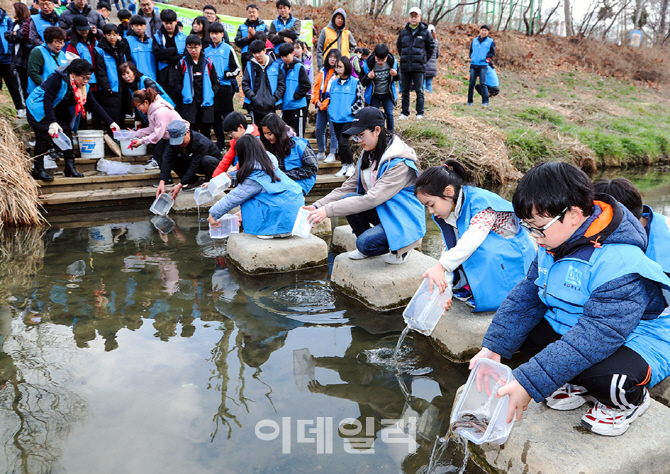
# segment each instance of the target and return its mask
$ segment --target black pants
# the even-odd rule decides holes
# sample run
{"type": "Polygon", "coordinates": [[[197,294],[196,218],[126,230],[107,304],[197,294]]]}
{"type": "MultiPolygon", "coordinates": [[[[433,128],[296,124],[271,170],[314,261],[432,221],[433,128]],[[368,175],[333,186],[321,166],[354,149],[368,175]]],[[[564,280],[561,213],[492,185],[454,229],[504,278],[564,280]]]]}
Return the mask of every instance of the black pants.
{"type": "Polygon", "coordinates": [[[260,128],[262,126],[260,125],[265,116],[267,115],[274,112],[275,111],[263,112],[259,112],[252,110],[251,109],[250,114],[252,119],[252,123],[256,125],[260,128]]]}
{"type": "Polygon", "coordinates": [[[350,128],[353,122],[341,123],[337,123],[331,122],[334,128],[336,136],[338,141],[339,147],[339,152],[340,160],[342,164],[353,164],[353,156],[352,151],[349,145],[349,137],[344,135],[343,133],[350,128]]]}
{"type": "MultiPolygon", "coordinates": [[[[33,129],[35,134],[35,139],[34,156],[44,155],[49,149],[53,148],[57,150],[60,150],[54,143],[48,132],[49,125],[44,118],[41,122],[36,122],[30,113],[28,111],[27,118],[29,123],[33,129]]],[[[72,131],[68,123],[66,124],[59,122],[60,126],[63,128],[63,132],[72,140],[72,131]]],[[[64,158],[69,159],[74,159],[74,154],[72,149],[62,151],[64,158]]]]}
{"type": "Polygon", "coordinates": [[[223,122],[226,116],[234,111],[233,99],[234,95],[232,87],[222,85],[215,97],[214,122],[213,127],[217,142],[218,149],[223,149],[225,146],[225,134],[223,128],[223,122]]]}
{"type": "MultiPolygon", "coordinates": [[[[474,94],[475,84],[478,76],[481,85],[486,85],[486,79],[488,68],[488,66],[470,66],[470,76],[469,81],[468,96],[467,100],[468,104],[472,104],[474,99],[474,94]]],[[[488,104],[489,100],[488,87],[482,87],[480,92],[482,96],[482,104],[488,104]]]]}
{"type": "Polygon", "coordinates": [[[25,107],[25,101],[27,100],[28,96],[27,90],[28,86],[28,76],[26,67],[15,66],[14,68],[15,76],[18,76],[19,83],[21,88],[24,105],[25,107]]]}
{"type": "MultiPolygon", "coordinates": [[[[222,158],[221,156],[216,157],[212,156],[205,156],[201,158],[200,163],[196,171],[197,174],[205,175],[205,181],[209,181],[212,177],[214,171],[222,158]]],[[[190,165],[190,161],[186,160],[179,160],[174,165],[173,170],[182,180],[190,165]]],[[[190,183],[181,183],[185,185],[190,183]]]]}
{"type": "MultiPolygon", "coordinates": [[[[585,387],[592,396],[602,403],[610,407],[627,408],[641,404],[643,395],[643,388],[649,382],[650,374],[650,368],[644,359],[636,352],[625,346],[621,346],[616,352],[606,359],[594,365],[574,378],[570,383],[585,387]]],[[[533,329],[520,349],[525,354],[532,357],[544,349],[548,345],[561,339],[560,335],[556,333],[545,318],[533,329]]]]}
{"type": "Polygon", "coordinates": [[[424,72],[403,72],[401,76],[402,102],[402,114],[409,117],[410,105],[410,95],[411,89],[415,91],[417,96],[416,109],[417,115],[424,115],[424,72]]]}
{"type": "Polygon", "coordinates": [[[24,108],[23,102],[20,91],[20,87],[17,79],[13,72],[12,68],[10,64],[0,64],[0,80],[4,80],[6,84],[13,101],[14,105],[17,110],[24,108]]]}
{"type": "Polygon", "coordinates": [[[488,91],[489,97],[493,97],[499,94],[499,87],[491,87],[487,85],[483,86],[481,84],[477,84],[474,86],[476,91],[481,95],[482,95],[482,87],[486,87],[488,91]]]}
{"type": "Polygon", "coordinates": [[[198,107],[195,118],[195,122],[190,123],[190,130],[195,131],[200,133],[209,139],[211,136],[212,123],[203,123],[202,120],[203,113],[201,107],[198,107]]]}
{"type": "Polygon", "coordinates": [[[169,141],[168,139],[162,139],[157,143],[152,146],[152,152],[153,158],[157,163],[160,169],[162,163],[163,156],[167,148],[169,141]]]}
{"type": "Polygon", "coordinates": [[[283,121],[289,126],[293,128],[295,132],[298,137],[304,138],[307,116],[307,107],[298,109],[290,110],[283,110],[282,117],[283,121]]]}

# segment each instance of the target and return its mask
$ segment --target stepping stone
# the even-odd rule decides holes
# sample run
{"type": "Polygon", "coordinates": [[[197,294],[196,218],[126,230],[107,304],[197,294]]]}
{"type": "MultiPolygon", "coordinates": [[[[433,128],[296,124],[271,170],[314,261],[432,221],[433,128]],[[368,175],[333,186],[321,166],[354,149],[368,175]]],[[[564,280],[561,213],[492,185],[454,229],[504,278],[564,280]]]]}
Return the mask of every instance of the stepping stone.
{"type": "Polygon", "coordinates": [[[245,273],[250,274],[277,273],[294,271],[306,268],[315,267],[327,264],[328,256],[328,249],[326,243],[321,239],[311,234],[308,238],[292,237],[280,239],[263,240],[254,235],[239,233],[228,236],[227,249],[229,260],[245,273]]]}
{"type": "Polygon", "coordinates": [[[581,418],[588,409],[586,405],[578,409],[570,411],[558,411],[550,409],[543,403],[531,402],[521,421],[516,423],[506,443],[501,446],[485,444],[479,446],[469,443],[469,447],[477,463],[486,467],[487,472],[514,474],[536,473],[549,474],[579,473],[600,474],[657,473],[667,472],[670,459],[670,409],[653,400],[647,412],[631,424],[627,432],[621,436],[615,437],[602,436],[592,433],[581,426],[581,418]]]}
{"type": "Polygon", "coordinates": [[[335,227],[333,232],[332,243],[332,247],[335,252],[340,253],[356,250],[356,237],[349,225],[335,227]]]}
{"type": "Polygon", "coordinates": [[[650,394],[652,398],[665,405],[670,407],[670,377],[657,384],[657,385],[650,389],[650,394]]]}
{"type": "Polygon", "coordinates": [[[345,254],[340,254],[335,258],[331,277],[332,285],[346,294],[360,301],[368,307],[377,311],[386,311],[406,306],[422,282],[422,274],[437,263],[435,259],[417,251],[413,251],[409,256],[406,262],[400,265],[391,265],[386,263],[383,256],[366,258],[361,260],[352,260],[345,254]]]}
{"type": "MultiPolygon", "coordinates": [[[[172,208],[171,211],[178,212],[189,212],[198,210],[198,206],[195,201],[194,195],[194,191],[182,191],[177,196],[172,208]]],[[[220,199],[225,195],[221,194],[209,201],[200,205],[200,211],[205,213],[220,199]]]]}
{"type": "Polygon", "coordinates": [[[318,236],[325,236],[331,234],[332,228],[331,218],[327,218],[318,224],[312,226],[311,233],[318,236]]]}
{"type": "Polygon", "coordinates": [[[466,362],[481,349],[481,343],[495,313],[489,312],[473,313],[471,309],[463,302],[454,298],[450,311],[444,313],[431,335],[434,344],[439,351],[450,359],[459,362],[466,362]]]}

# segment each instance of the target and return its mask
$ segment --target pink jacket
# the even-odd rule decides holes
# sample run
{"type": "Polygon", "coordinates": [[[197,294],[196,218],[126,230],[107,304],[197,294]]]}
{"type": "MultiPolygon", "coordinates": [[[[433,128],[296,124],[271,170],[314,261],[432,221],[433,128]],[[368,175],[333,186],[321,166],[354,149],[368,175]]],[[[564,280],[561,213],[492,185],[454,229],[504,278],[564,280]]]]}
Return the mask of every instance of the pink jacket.
{"type": "Polygon", "coordinates": [[[174,120],[183,120],[170,104],[160,97],[157,97],[150,105],[147,113],[149,124],[148,128],[143,128],[135,132],[135,138],[139,138],[142,144],[156,144],[162,139],[169,139],[169,134],[167,130],[168,125],[174,120]]]}

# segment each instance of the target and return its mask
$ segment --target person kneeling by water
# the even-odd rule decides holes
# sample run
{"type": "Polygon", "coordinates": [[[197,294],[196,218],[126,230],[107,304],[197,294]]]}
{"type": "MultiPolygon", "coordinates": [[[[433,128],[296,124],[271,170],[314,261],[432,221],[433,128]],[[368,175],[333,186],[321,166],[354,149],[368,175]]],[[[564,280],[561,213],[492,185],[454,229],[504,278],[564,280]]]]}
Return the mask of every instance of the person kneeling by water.
{"type": "Polygon", "coordinates": [[[342,186],[308,207],[311,222],[318,223],[329,217],[345,216],[357,238],[356,243],[357,249],[347,255],[354,260],[387,254],[386,262],[390,264],[403,264],[413,249],[418,246],[426,231],[425,210],[414,194],[413,185],[419,173],[416,164],[416,153],[397,136],[385,129],[385,116],[378,108],[366,107],[358,111],[350,128],[344,132],[362,145],[364,150],[354,174],[345,181],[342,186]]]}
{"type": "Polygon", "coordinates": [[[240,219],[246,234],[256,235],[262,239],[267,239],[290,236],[298,213],[304,202],[302,188],[279,169],[276,159],[267,153],[258,139],[246,133],[235,141],[235,152],[239,160],[239,170],[237,174],[237,186],[210,208],[208,222],[214,227],[220,226],[218,220],[236,206],[241,206],[240,219]]]}
{"type": "MultiPolygon", "coordinates": [[[[86,120],[86,112],[85,108],[87,104],[90,111],[99,115],[112,131],[120,130],[119,126],[115,123],[98,103],[89,88],[88,83],[93,72],[93,67],[86,59],[74,59],[68,66],[61,66],[43,82],[31,92],[27,100],[27,119],[34,131],[36,143],[34,151],[34,178],[46,181],[50,181],[54,179],[44,171],[44,155],[52,145],[52,139],[62,133],[71,140],[73,131],[77,130],[80,120],[86,120]]],[[[66,177],[83,177],[74,167],[74,158],[73,149],[63,150],[65,164],[64,173],[66,177]]]]}

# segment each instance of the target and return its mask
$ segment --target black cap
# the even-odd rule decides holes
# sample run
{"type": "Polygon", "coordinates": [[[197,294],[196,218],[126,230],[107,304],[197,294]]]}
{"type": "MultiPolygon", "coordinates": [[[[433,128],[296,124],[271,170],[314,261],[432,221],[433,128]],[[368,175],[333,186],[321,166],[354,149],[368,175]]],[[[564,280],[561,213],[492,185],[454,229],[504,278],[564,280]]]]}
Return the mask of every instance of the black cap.
{"type": "Polygon", "coordinates": [[[365,131],[365,130],[373,128],[377,126],[384,127],[385,125],[385,116],[381,110],[373,107],[365,107],[357,112],[354,119],[351,127],[347,130],[343,132],[343,135],[348,136],[357,135],[365,131]]]}
{"type": "Polygon", "coordinates": [[[479,30],[484,29],[491,31],[489,30],[491,29],[489,25],[485,24],[481,26],[479,30]]]}
{"type": "Polygon", "coordinates": [[[72,20],[72,25],[75,30],[80,31],[90,30],[90,26],[88,21],[86,17],[81,15],[75,15],[72,20]]]}

